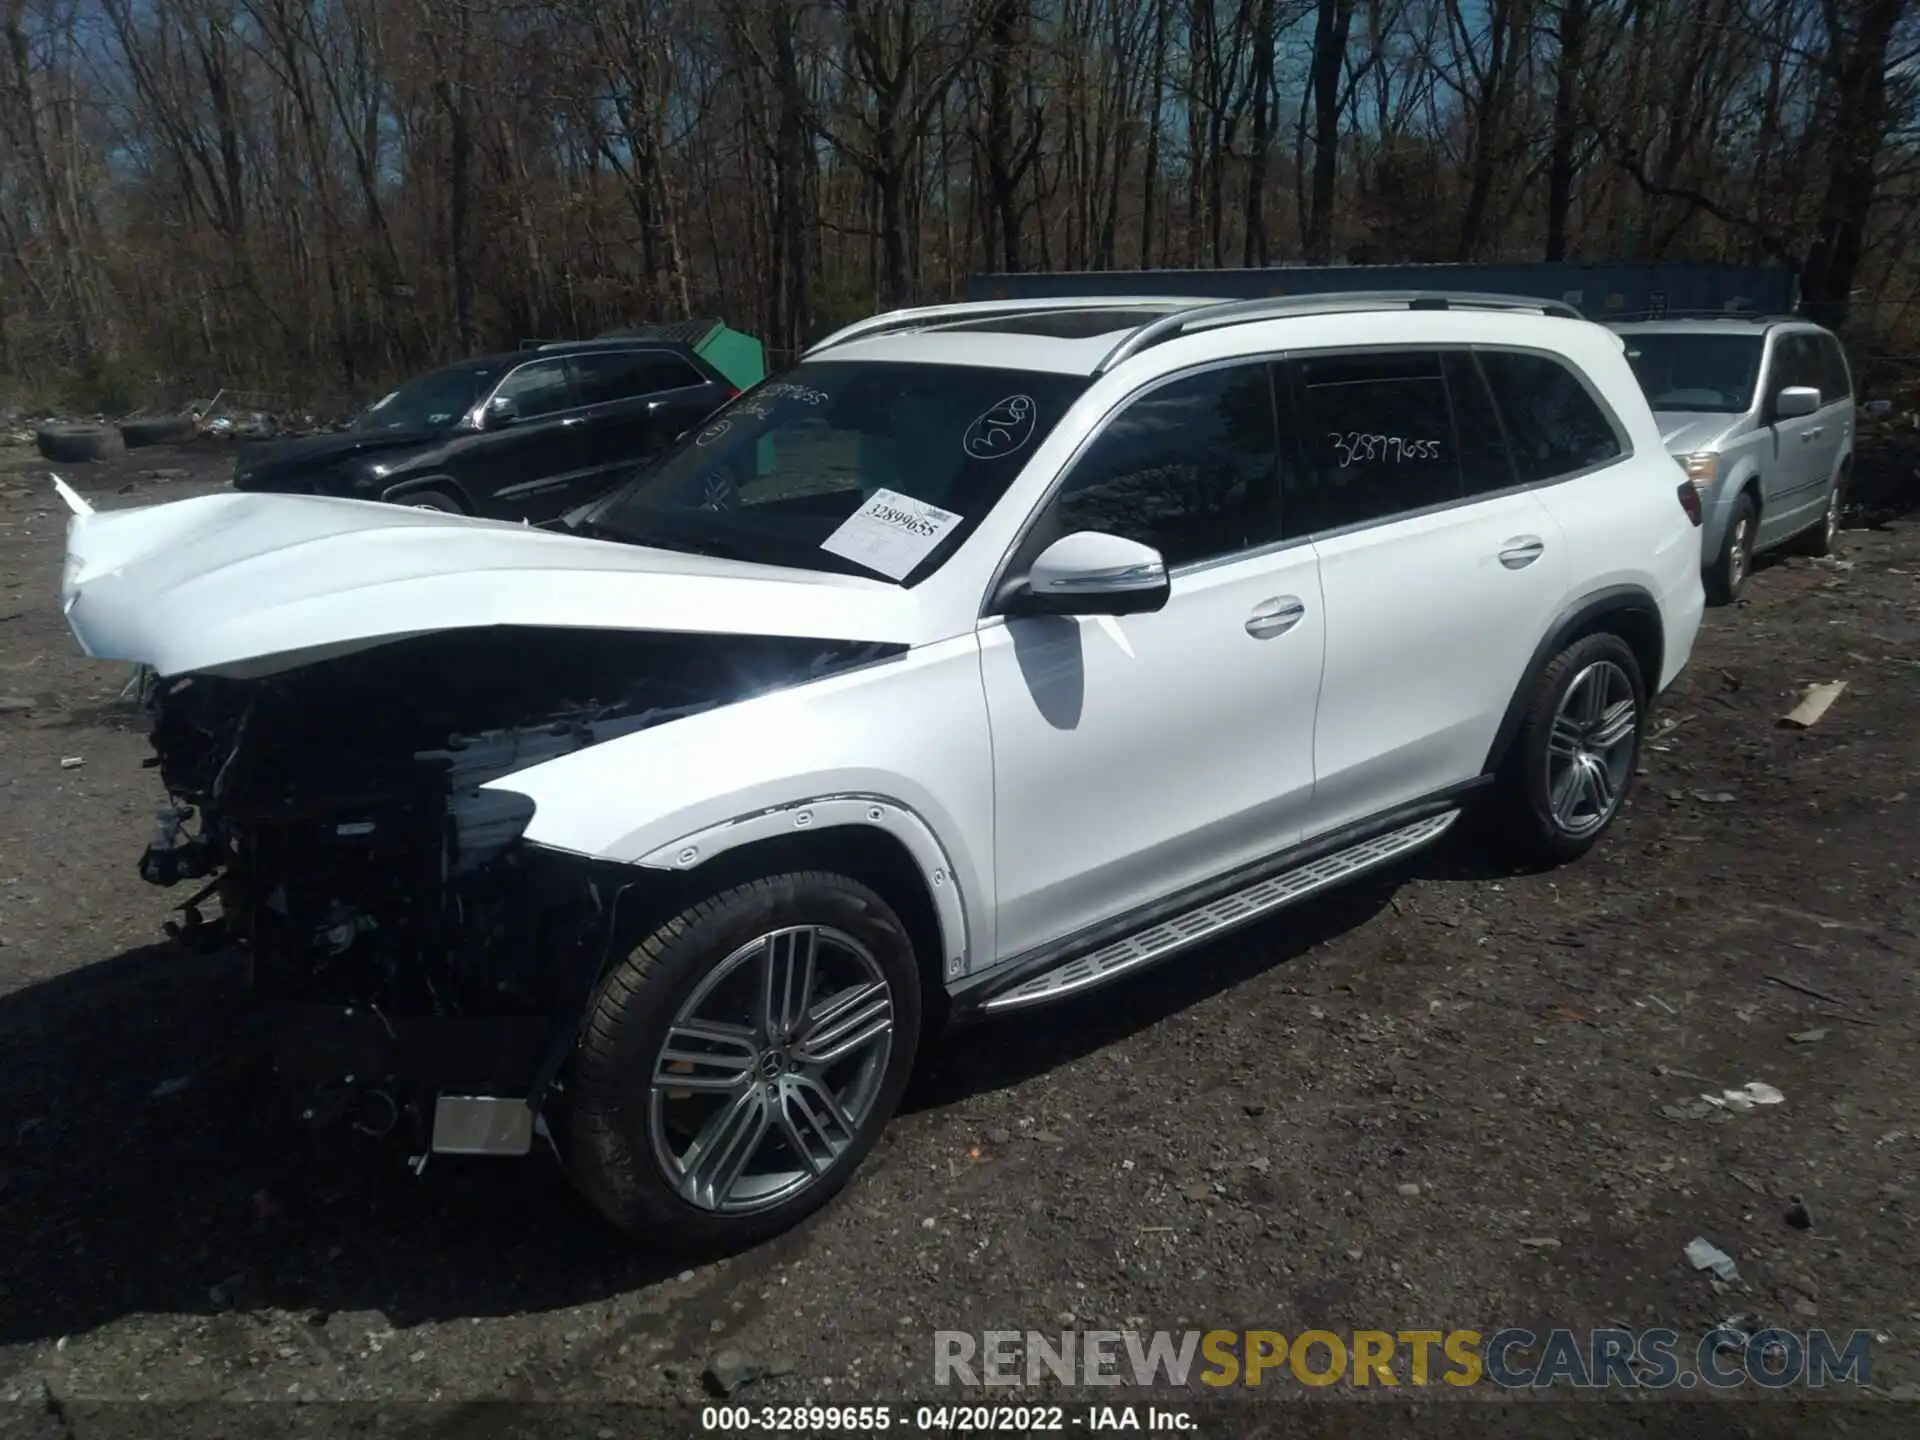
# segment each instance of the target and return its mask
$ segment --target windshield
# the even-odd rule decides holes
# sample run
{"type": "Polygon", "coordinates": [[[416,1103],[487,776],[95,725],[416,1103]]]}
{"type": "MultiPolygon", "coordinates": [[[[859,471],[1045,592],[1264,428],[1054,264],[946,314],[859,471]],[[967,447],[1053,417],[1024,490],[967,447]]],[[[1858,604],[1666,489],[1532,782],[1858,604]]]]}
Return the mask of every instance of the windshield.
{"type": "Polygon", "coordinates": [[[1034,450],[1089,383],[1087,377],[961,365],[820,360],[802,365],[741,395],[660,461],[581,516],[576,526],[615,539],[761,563],[851,573],[911,584],[935,570],[993,507],[1034,450]]]}
{"type": "Polygon", "coordinates": [[[1673,333],[1626,334],[1627,357],[1653,410],[1664,411],[1739,414],[1751,409],[1764,343],[1761,335],[1673,333]]]}
{"type": "Polygon", "coordinates": [[[354,430],[410,429],[443,430],[458,421],[480,400],[495,377],[494,371],[481,367],[456,367],[416,377],[373,404],[353,423],[354,430]]]}

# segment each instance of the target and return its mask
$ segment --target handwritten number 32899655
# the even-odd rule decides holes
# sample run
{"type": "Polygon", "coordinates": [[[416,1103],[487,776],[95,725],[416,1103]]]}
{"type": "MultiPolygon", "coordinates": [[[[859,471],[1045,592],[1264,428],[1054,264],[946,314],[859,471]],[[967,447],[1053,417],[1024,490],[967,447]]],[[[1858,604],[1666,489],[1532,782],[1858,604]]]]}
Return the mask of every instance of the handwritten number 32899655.
{"type": "Polygon", "coordinates": [[[1401,463],[1438,459],[1441,441],[1434,439],[1417,439],[1359,432],[1333,433],[1328,436],[1334,449],[1339,466],[1343,469],[1357,463],[1401,463]]]}

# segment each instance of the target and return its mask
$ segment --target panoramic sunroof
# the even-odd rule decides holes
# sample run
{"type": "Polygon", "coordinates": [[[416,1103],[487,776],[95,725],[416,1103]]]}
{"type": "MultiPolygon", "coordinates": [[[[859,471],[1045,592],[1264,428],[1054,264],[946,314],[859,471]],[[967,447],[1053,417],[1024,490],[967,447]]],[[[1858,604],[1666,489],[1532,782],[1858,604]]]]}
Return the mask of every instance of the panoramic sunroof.
{"type": "Polygon", "coordinates": [[[1082,339],[1135,328],[1169,312],[1168,308],[1129,307],[1125,308],[1082,310],[1077,309],[990,316],[937,327],[943,331],[986,332],[1066,339],[1082,339]]]}

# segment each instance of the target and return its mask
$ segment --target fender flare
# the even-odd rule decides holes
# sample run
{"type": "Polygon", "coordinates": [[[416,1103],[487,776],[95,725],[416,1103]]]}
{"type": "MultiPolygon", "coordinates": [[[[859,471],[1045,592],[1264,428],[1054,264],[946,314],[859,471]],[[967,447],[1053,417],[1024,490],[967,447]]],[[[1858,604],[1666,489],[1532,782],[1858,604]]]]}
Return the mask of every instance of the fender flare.
{"type": "Polygon", "coordinates": [[[1664,661],[1664,623],[1656,599],[1643,585],[1623,584],[1605,588],[1581,598],[1564,610],[1537,645],[1510,700],[1483,767],[1483,774],[1496,774],[1502,769],[1520,728],[1536,682],[1551,660],[1598,620],[1615,614],[1634,613],[1651,618],[1661,649],[1652,673],[1643,677],[1650,696],[1657,690],[1664,661]]]}
{"type": "Polygon", "coordinates": [[[950,981],[966,974],[970,949],[964,899],[952,862],[935,832],[916,811],[886,796],[842,793],[813,797],[723,821],[655,848],[632,863],[647,869],[688,872],[719,855],[753,843],[808,830],[863,827],[879,830],[898,841],[915,861],[932,902],[940,931],[943,976],[950,981]]]}

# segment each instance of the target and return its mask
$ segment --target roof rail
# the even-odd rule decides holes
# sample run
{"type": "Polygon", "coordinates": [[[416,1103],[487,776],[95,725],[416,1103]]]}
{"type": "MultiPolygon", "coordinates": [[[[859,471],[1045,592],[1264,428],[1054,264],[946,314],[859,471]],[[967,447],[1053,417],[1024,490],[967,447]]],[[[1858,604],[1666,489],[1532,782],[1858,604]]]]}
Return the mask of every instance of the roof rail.
{"type": "Polygon", "coordinates": [[[1071,310],[1182,309],[1204,308],[1220,302],[1209,297],[1128,295],[1124,296],[1095,296],[1090,295],[1016,300],[974,301],[902,309],[884,313],[841,328],[804,350],[801,359],[858,339],[934,325],[942,321],[962,321],[970,318],[995,316],[1012,317],[1071,310]]]}
{"type": "Polygon", "coordinates": [[[1667,310],[1659,312],[1626,312],[1607,317],[1607,324],[1657,323],[1663,321],[1692,321],[1717,320],[1750,324],[1807,323],[1809,318],[1803,314],[1777,313],[1721,310],[1667,310]]]}
{"type": "Polygon", "coordinates": [[[1553,317],[1580,320],[1585,318],[1578,309],[1565,302],[1538,297],[1471,292],[1415,291],[1351,291],[1268,297],[1202,305],[1157,319],[1132,333],[1104,357],[1093,372],[1100,375],[1147,348],[1194,329],[1302,315],[1388,309],[1404,306],[1409,309],[1492,309],[1532,311],[1553,317]]]}

